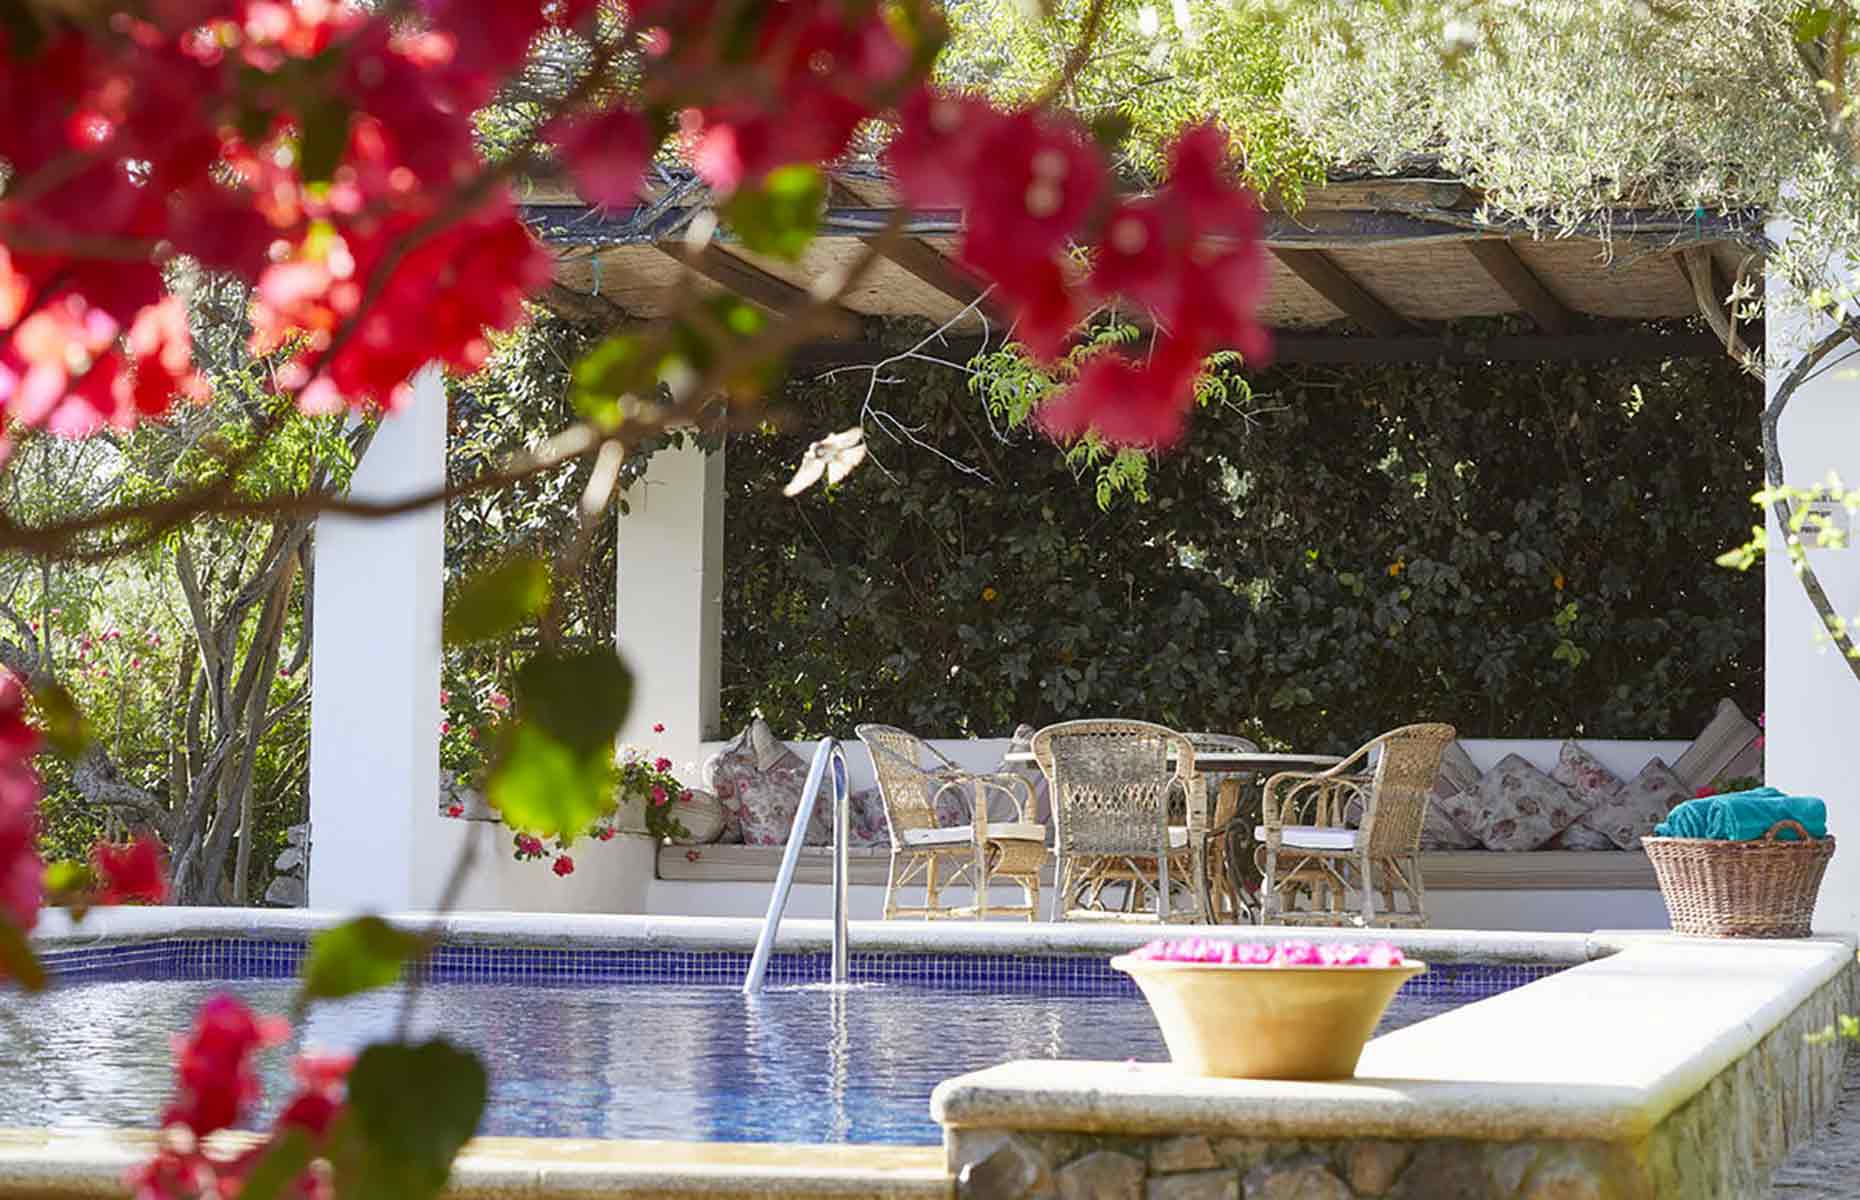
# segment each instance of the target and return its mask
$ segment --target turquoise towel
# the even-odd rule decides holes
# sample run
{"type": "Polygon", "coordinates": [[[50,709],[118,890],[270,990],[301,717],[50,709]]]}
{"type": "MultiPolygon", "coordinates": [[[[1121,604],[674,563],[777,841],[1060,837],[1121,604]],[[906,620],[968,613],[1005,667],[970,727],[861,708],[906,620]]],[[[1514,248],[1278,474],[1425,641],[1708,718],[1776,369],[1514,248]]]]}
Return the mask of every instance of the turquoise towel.
{"type": "MultiPolygon", "coordinates": [[[[1819,798],[1787,795],[1772,787],[1760,788],[1690,800],[1676,806],[1655,830],[1655,836],[1740,841],[1760,840],[1777,821],[1788,819],[1798,821],[1813,839],[1827,836],[1825,803],[1819,798]]],[[[1778,840],[1798,840],[1793,828],[1778,831],[1778,840]]]]}

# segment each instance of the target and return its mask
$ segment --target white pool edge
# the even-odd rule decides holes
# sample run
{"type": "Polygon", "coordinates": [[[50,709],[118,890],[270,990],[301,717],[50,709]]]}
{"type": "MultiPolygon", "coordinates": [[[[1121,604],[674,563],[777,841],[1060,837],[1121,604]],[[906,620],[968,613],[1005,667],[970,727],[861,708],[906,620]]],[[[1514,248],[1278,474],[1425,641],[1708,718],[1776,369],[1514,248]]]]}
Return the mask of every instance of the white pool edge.
{"type": "MultiPolygon", "coordinates": [[[[848,930],[853,953],[1055,956],[1112,956],[1159,937],[1204,936],[1264,941],[1393,942],[1409,956],[1443,964],[1463,962],[1571,966],[1610,954],[1641,935],[1279,927],[1113,925],[1069,923],[853,921],[848,930]]],[[[436,931],[442,944],[502,946],[569,950],[620,949],[746,952],[752,950],[762,922],[745,918],[575,914],[495,913],[451,914],[393,913],[385,918],[402,927],[436,931]]],[[[36,950],[56,952],[170,938],[231,938],[298,942],[355,914],[289,909],[121,907],[93,911],[77,922],[62,910],[47,910],[31,940],[36,950]]],[[[792,919],[782,924],[776,945],[780,953],[811,953],[830,948],[831,925],[823,919],[792,919]]]]}

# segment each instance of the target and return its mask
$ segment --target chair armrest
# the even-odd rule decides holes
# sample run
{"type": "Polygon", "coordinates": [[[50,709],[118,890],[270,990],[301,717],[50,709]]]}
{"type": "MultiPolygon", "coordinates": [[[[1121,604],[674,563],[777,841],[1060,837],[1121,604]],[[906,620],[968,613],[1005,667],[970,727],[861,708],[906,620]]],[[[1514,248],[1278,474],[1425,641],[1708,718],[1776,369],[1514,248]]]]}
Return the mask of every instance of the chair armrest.
{"type": "Polygon", "coordinates": [[[1021,774],[1010,772],[992,773],[950,769],[934,771],[934,777],[940,781],[933,793],[932,799],[946,787],[972,787],[970,823],[978,843],[985,839],[989,819],[987,811],[989,794],[997,792],[1006,795],[1014,807],[1017,821],[1029,821],[1033,798],[1031,783],[1021,774]]]}
{"type": "Polygon", "coordinates": [[[1346,763],[1341,763],[1322,772],[1288,771],[1277,773],[1266,781],[1262,793],[1261,823],[1270,836],[1285,825],[1293,824],[1301,795],[1309,794],[1316,806],[1313,824],[1329,825],[1341,822],[1341,810],[1330,811],[1338,791],[1364,793],[1370,784],[1371,776],[1341,772],[1346,763]],[[1282,800],[1275,806],[1274,791],[1283,784],[1290,784],[1282,800]]]}

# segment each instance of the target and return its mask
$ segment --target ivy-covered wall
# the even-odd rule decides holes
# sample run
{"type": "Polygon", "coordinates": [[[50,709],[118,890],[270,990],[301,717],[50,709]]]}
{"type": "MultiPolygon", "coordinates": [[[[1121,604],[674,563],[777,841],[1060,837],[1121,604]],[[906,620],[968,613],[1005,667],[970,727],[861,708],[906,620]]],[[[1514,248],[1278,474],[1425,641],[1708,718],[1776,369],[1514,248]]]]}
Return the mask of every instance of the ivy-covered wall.
{"type": "Polygon", "coordinates": [[[914,364],[886,371],[872,401],[937,451],[987,474],[984,481],[866,421],[875,457],[838,487],[787,500],[778,492],[810,436],[856,423],[868,380],[860,371],[789,386],[790,433],[733,437],[728,459],[723,706],[726,732],[759,710],[782,735],[849,734],[857,721],[884,721],[936,736],[1000,736],[1018,723],[1125,714],[1185,728],[1246,731],[1309,750],[1352,746],[1385,726],[1444,718],[1469,736],[1692,737],[1724,695],[1754,714],[1761,707],[1762,579],[1712,565],[1757,518],[1759,387],[1725,359],[1697,359],[1664,364],[1292,367],[1251,374],[1252,398],[1200,411],[1182,448],[1153,464],[1146,503],[1118,498],[1107,512],[1051,445],[1024,431],[999,441],[957,371],[914,364]]]}

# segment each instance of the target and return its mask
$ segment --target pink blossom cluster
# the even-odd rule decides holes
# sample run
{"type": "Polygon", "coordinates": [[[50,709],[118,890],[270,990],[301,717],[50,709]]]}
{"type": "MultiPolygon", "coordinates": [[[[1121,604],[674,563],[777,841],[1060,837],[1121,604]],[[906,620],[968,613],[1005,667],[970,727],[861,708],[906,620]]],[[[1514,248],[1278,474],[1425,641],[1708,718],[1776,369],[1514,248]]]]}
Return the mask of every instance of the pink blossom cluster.
{"type": "MultiPolygon", "coordinates": [[[[124,1179],[133,1200],[178,1200],[182,1197],[229,1197],[238,1195],[248,1174],[272,1147],[269,1140],[230,1157],[210,1155],[202,1138],[238,1123],[260,1096],[261,1086],[253,1060],[260,1051],[287,1038],[291,1026],[283,1018],[259,1016],[231,995],[218,994],[204,1003],[189,1034],[176,1039],[176,1098],[162,1118],[163,1130],[186,1128],[191,1137],[165,1138],[153,1157],[132,1169],[124,1179]]],[[[294,1130],[308,1136],[319,1150],[343,1108],[343,1094],[352,1058],[305,1054],[292,1063],[298,1090],[288,1099],[273,1126],[273,1138],[294,1130]]],[[[328,1178],[308,1169],[289,1182],[289,1195],[321,1200],[331,1196],[328,1178]]]]}
{"type": "Polygon", "coordinates": [[[1132,957],[1149,961],[1282,967],[1356,967],[1387,968],[1403,965],[1404,959],[1399,948],[1389,943],[1350,944],[1291,941],[1276,943],[1255,943],[1202,938],[1152,941],[1132,952],[1132,957]]]}

